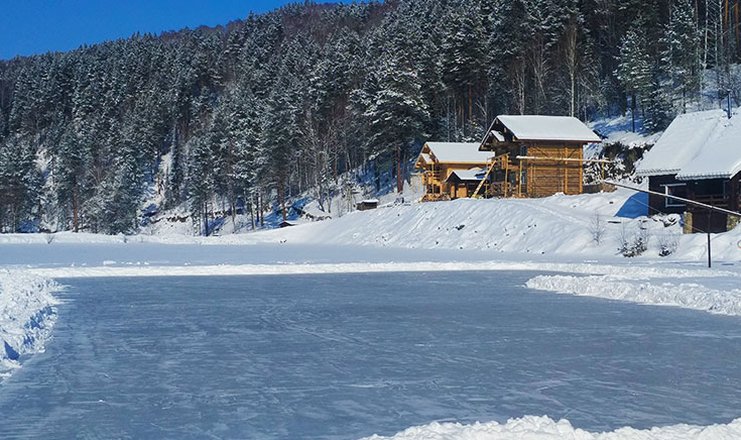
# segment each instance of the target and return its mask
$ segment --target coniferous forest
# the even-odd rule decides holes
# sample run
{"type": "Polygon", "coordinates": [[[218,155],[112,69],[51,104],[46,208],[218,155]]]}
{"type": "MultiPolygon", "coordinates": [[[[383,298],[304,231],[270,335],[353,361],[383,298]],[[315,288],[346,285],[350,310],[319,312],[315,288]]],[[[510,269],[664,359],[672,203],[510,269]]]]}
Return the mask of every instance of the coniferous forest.
{"type": "Polygon", "coordinates": [[[383,167],[406,163],[425,139],[478,141],[495,115],[509,113],[574,115],[584,120],[630,113],[639,116],[639,130],[657,131],[704,96],[722,97],[729,90],[738,98],[741,87],[732,67],[741,60],[740,0],[393,0],[345,5],[296,4],[219,27],[136,36],[70,51],[0,61],[0,232],[47,229],[118,233],[136,232],[144,200],[161,193],[161,209],[187,207],[196,226],[217,204],[233,213],[238,206],[260,215],[310,187],[321,196],[343,172],[372,162],[383,167]],[[705,90],[703,77],[715,77],[716,90],[705,90]]]}

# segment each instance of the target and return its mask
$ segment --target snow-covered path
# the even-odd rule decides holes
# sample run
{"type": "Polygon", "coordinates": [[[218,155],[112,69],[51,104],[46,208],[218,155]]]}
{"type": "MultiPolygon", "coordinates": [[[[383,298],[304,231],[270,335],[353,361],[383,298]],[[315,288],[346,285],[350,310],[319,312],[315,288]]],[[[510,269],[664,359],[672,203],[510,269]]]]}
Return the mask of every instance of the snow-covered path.
{"type": "Polygon", "coordinates": [[[389,435],[408,427],[436,421],[485,422],[532,414],[569,419],[574,426],[592,431],[610,430],[629,425],[640,428],[684,422],[702,425],[730,422],[741,405],[741,391],[728,384],[741,383],[741,371],[734,364],[741,355],[739,318],[534,292],[522,285],[537,274],[524,272],[405,273],[229,277],[109,278],[62,280],[71,287],[63,293],[54,338],[45,353],[34,356],[0,390],[0,438],[182,438],[345,439],[377,434],[389,435]]]}

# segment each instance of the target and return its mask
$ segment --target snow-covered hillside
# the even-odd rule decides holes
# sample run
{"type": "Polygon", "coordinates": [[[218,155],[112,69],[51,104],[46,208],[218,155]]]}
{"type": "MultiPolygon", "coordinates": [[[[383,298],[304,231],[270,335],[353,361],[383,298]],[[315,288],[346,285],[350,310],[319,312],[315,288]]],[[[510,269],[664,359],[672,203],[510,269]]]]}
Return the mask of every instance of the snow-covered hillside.
{"type": "MultiPolygon", "coordinates": [[[[673,260],[699,261],[706,252],[706,237],[700,234],[682,235],[678,217],[628,218],[619,215],[635,216],[637,211],[646,211],[644,202],[630,190],[620,189],[614,192],[573,196],[558,195],[540,199],[494,199],[484,200],[462,199],[449,202],[415,203],[350,214],[335,220],[264,232],[245,237],[222,237],[223,242],[246,242],[315,243],[429,249],[458,249],[488,251],[493,257],[499,254],[522,254],[601,258],[622,257],[618,251],[624,240],[631,241],[643,230],[647,231],[648,248],[641,258],[658,258],[662,249],[673,252],[668,256],[673,260]]],[[[741,227],[731,232],[713,235],[713,254],[716,259],[738,261],[741,257],[738,242],[741,238],[741,227]]]]}

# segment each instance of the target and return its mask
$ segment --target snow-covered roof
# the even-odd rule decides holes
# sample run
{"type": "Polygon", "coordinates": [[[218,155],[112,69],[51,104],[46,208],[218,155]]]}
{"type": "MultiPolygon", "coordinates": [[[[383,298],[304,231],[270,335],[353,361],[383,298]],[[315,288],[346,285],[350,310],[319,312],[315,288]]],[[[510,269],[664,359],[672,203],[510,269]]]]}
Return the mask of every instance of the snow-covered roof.
{"type": "Polygon", "coordinates": [[[680,180],[693,180],[719,178],[731,178],[741,171],[741,116],[737,110],[734,117],[729,120],[724,110],[717,109],[708,111],[697,112],[680,115],[673,121],[651,150],[647,152],[644,158],[637,168],[637,174],[642,176],[675,175],[680,180]]]}
{"type": "Polygon", "coordinates": [[[495,155],[491,152],[483,152],[478,150],[480,143],[462,143],[440,142],[428,142],[426,145],[438,162],[449,163],[485,163],[495,155]]]}
{"type": "Polygon", "coordinates": [[[454,175],[461,181],[482,181],[485,174],[485,170],[478,168],[468,170],[456,170],[452,171],[448,179],[454,175]]]}
{"type": "Polygon", "coordinates": [[[708,139],[705,145],[693,159],[683,167],[676,177],[681,180],[711,179],[716,178],[729,179],[741,171],[741,115],[736,114],[732,119],[725,119],[718,127],[713,136],[708,139]]]}
{"type": "Polygon", "coordinates": [[[721,109],[683,114],[676,117],[656,143],[646,154],[638,166],[636,171],[638,175],[647,176],[674,174],[678,173],[696,157],[703,149],[708,141],[727,118],[726,113],[721,109]]]}
{"type": "Polygon", "coordinates": [[[425,153],[420,153],[420,156],[423,161],[428,164],[433,162],[429,154],[425,153]]]}
{"type": "Polygon", "coordinates": [[[505,138],[503,134],[495,130],[490,131],[495,138],[495,139],[500,142],[504,142],[505,140],[505,138]]]}
{"type": "Polygon", "coordinates": [[[566,116],[524,115],[500,115],[496,119],[511,132],[517,140],[524,141],[528,140],[535,141],[570,141],[587,143],[594,142],[601,142],[601,139],[588,127],[578,119],[574,117],[566,116]]]}

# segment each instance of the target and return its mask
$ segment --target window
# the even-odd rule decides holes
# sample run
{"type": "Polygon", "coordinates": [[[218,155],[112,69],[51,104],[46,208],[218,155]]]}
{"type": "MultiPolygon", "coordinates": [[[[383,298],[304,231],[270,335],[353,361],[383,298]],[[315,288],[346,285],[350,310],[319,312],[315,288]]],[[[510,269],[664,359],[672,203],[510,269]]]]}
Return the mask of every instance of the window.
{"type": "MultiPolygon", "coordinates": [[[[668,184],[662,185],[664,188],[664,193],[668,196],[675,196],[683,198],[687,198],[687,188],[686,183],[675,183],[673,184],[668,184]]],[[[665,207],[670,208],[682,208],[686,207],[686,203],[682,201],[668,197],[664,199],[665,201],[665,207]]]]}
{"type": "Polygon", "coordinates": [[[725,187],[723,179],[706,179],[693,182],[693,191],[696,195],[701,196],[710,196],[725,197],[725,187]]]}

